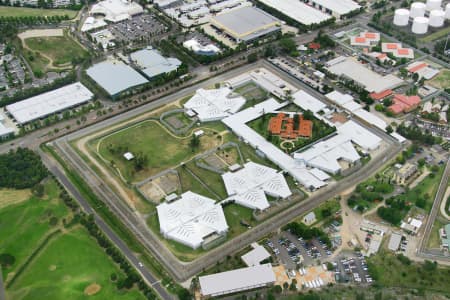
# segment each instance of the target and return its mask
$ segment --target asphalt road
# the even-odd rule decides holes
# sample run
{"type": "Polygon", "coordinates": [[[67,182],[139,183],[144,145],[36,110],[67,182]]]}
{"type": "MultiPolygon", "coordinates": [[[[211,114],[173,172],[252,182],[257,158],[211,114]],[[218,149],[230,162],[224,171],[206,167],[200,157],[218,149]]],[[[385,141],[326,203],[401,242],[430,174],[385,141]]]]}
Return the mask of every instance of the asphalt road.
{"type": "MultiPolygon", "coordinates": [[[[392,158],[401,150],[401,146],[387,138],[389,146],[383,160],[371,161],[362,169],[340,181],[339,184],[324,188],[308,199],[287,209],[276,216],[259,225],[240,236],[214,249],[192,262],[188,263],[181,262],[162,244],[157,235],[153,233],[131,209],[107,186],[71,148],[68,144],[68,140],[73,140],[107,127],[124,120],[128,119],[159,106],[181,98],[192,93],[200,86],[206,86],[235,76],[258,66],[264,66],[279,73],[274,67],[266,62],[259,62],[252,65],[245,66],[211,79],[198,85],[193,86],[128,112],[80,130],[54,142],[59,152],[67,162],[71,164],[88,182],[92,188],[109,207],[136,236],[141,241],[178,281],[183,281],[212,265],[225,256],[234,252],[282,226],[290,220],[312,209],[321,203],[337,195],[341,192],[355,185],[374,173],[392,158]]],[[[293,78],[280,74],[290,81],[297,81],[293,78]]],[[[302,85],[304,89],[310,90],[302,85]]],[[[297,87],[300,82],[296,82],[297,87]]]]}
{"type": "MultiPolygon", "coordinates": [[[[141,267],[139,259],[137,258],[129,248],[97,214],[95,211],[84,198],[61,170],[55,166],[55,161],[41,151],[39,151],[44,163],[52,174],[54,174],[65,188],[77,201],[85,213],[93,215],[96,223],[102,231],[113,243],[121,252],[142,277],[146,283],[152,287],[162,299],[174,299],[161,285],[160,281],[151,273],[145,267],[141,267]]],[[[2,300],[1,296],[0,300],[2,300]]]]}

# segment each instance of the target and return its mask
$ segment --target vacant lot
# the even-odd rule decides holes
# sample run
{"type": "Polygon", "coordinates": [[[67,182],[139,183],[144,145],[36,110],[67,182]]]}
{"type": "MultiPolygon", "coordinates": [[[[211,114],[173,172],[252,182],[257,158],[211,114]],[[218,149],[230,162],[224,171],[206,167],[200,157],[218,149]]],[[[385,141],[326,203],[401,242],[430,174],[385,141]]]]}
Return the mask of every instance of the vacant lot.
{"type": "Polygon", "coordinates": [[[442,69],[439,74],[430,81],[428,83],[433,86],[439,88],[448,88],[450,80],[450,70],[448,69],[442,69]]]}
{"type": "Polygon", "coordinates": [[[87,56],[87,52],[76,42],[70,37],[66,35],[62,36],[55,36],[37,37],[29,38],[25,39],[24,43],[31,51],[35,53],[37,52],[46,58],[51,61],[51,66],[56,68],[63,67],[70,67],[73,60],[78,60],[82,59],[87,56]]]}
{"type": "MultiPolygon", "coordinates": [[[[114,283],[110,282],[110,276],[113,272],[120,277],[124,275],[108,256],[103,251],[83,227],[76,225],[65,229],[62,224],[63,219],[70,220],[72,216],[70,212],[58,197],[60,191],[54,181],[45,182],[45,191],[44,196],[40,198],[30,195],[28,199],[23,199],[30,191],[17,191],[17,196],[21,201],[0,207],[0,253],[7,253],[15,256],[15,262],[12,267],[1,270],[7,285],[29,256],[42,245],[44,246],[25,268],[12,285],[6,289],[7,299],[44,299],[48,300],[71,299],[86,299],[85,288],[95,283],[86,292],[96,293],[89,297],[95,299],[145,299],[135,288],[130,291],[118,291],[114,283]],[[43,243],[46,237],[59,229],[61,231],[52,236],[47,244],[43,243]]],[[[13,196],[13,191],[9,189],[7,194],[3,190],[1,195],[13,196]]]]}
{"type": "Polygon", "coordinates": [[[126,180],[133,182],[139,181],[169,168],[175,167],[181,163],[187,161],[197,154],[222,144],[222,140],[216,132],[205,128],[205,135],[201,137],[198,147],[191,148],[191,137],[177,137],[172,134],[156,121],[146,121],[134,126],[130,127],[108,136],[100,140],[98,148],[100,154],[106,162],[113,162],[126,180]],[[123,154],[128,151],[132,152],[135,156],[140,153],[146,157],[147,159],[142,170],[136,171],[134,161],[127,161],[123,158],[123,154]]]}
{"type": "Polygon", "coordinates": [[[60,9],[44,9],[34,8],[18,7],[4,6],[0,6],[0,16],[20,17],[29,16],[63,16],[67,15],[71,20],[77,15],[78,11],[74,10],[60,9]]]}

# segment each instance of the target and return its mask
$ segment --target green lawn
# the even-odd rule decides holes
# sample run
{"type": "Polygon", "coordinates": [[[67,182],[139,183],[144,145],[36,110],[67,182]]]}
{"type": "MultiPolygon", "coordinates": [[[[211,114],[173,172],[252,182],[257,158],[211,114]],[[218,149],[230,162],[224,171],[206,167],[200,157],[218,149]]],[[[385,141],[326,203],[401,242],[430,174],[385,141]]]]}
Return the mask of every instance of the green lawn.
{"type": "Polygon", "coordinates": [[[447,223],[444,223],[439,220],[439,218],[436,218],[433,224],[432,231],[431,229],[430,237],[428,241],[427,247],[429,248],[440,249],[441,241],[439,230],[444,227],[447,223]]]}
{"type": "Polygon", "coordinates": [[[1,270],[5,279],[8,274],[15,271],[22,262],[26,259],[48,234],[57,229],[48,222],[52,216],[60,220],[66,216],[68,212],[65,206],[56,197],[56,185],[53,181],[46,184],[46,191],[48,195],[42,199],[32,197],[24,202],[17,204],[7,206],[0,210],[0,253],[8,253],[14,255],[17,263],[10,268],[1,270]]]}
{"type": "Polygon", "coordinates": [[[180,178],[182,191],[184,192],[191,191],[213,199],[217,200],[214,194],[213,194],[209,191],[193,176],[184,168],[180,166],[177,170],[180,178]]]}
{"type": "Polygon", "coordinates": [[[110,275],[115,272],[119,277],[124,275],[108,256],[103,251],[85,229],[79,225],[64,229],[62,219],[70,220],[72,215],[59,198],[60,191],[54,180],[48,180],[45,184],[45,192],[42,198],[32,197],[19,203],[8,205],[0,209],[0,253],[7,253],[15,256],[15,262],[13,266],[2,270],[4,280],[8,284],[14,275],[24,264],[33,252],[39,248],[48,235],[59,230],[61,231],[53,236],[30,262],[12,284],[6,289],[7,299],[44,299],[48,300],[57,299],[85,299],[84,290],[91,282],[101,285],[101,290],[89,298],[102,299],[145,299],[138,290],[122,291],[116,290],[115,284],[109,281],[110,275]],[[57,222],[52,224],[56,217],[57,222]]]}
{"type": "Polygon", "coordinates": [[[450,27],[448,26],[446,26],[441,29],[431,34],[429,34],[424,37],[419,39],[420,42],[425,43],[429,43],[438,39],[445,37],[450,34],[450,27]]]}
{"type": "Polygon", "coordinates": [[[448,69],[442,69],[438,75],[428,82],[429,84],[438,88],[448,88],[450,80],[450,70],[448,69]]]}
{"type": "Polygon", "coordinates": [[[4,6],[0,6],[0,16],[20,17],[27,16],[61,16],[68,15],[71,20],[77,15],[78,11],[74,10],[62,9],[44,9],[34,8],[18,7],[4,6]]]}
{"type": "Polygon", "coordinates": [[[235,237],[239,235],[248,230],[248,228],[240,223],[241,221],[245,222],[251,226],[255,226],[257,222],[253,218],[253,213],[251,209],[235,204],[229,204],[224,207],[224,213],[229,227],[228,236],[230,238],[235,237]]]}
{"type": "Polygon", "coordinates": [[[25,39],[25,43],[32,51],[41,53],[52,60],[52,65],[55,67],[63,66],[66,67],[72,63],[73,59],[80,59],[85,58],[88,54],[86,50],[82,48],[79,44],[67,35],[63,36],[43,37],[37,37],[29,38],[25,39]]]}
{"type": "Polygon", "coordinates": [[[23,53],[24,57],[27,61],[31,68],[34,75],[39,78],[43,77],[46,72],[48,71],[47,67],[50,62],[48,59],[43,56],[38,52],[28,51],[30,50],[24,49],[23,48],[23,53]]]}
{"type": "Polygon", "coordinates": [[[177,138],[167,132],[165,128],[157,122],[153,121],[146,121],[135,126],[124,129],[102,139],[100,143],[99,151],[102,157],[108,162],[113,161],[125,179],[132,182],[139,181],[169,168],[175,167],[181,163],[189,160],[194,156],[220,144],[221,140],[211,131],[206,131],[204,136],[200,137],[200,145],[194,152],[190,145],[191,137],[181,138],[177,138]],[[123,154],[128,151],[136,154],[141,153],[146,156],[148,160],[142,171],[135,172],[134,161],[127,161],[123,158],[123,154]]]}
{"type": "Polygon", "coordinates": [[[252,82],[251,82],[235,89],[234,92],[241,95],[242,96],[247,100],[246,104],[244,105],[242,109],[246,108],[251,107],[269,98],[269,93],[254,83],[252,82]]]}
{"type": "Polygon", "coordinates": [[[48,300],[71,299],[86,299],[87,297],[84,292],[85,288],[93,283],[100,285],[101,289],[98,293],[89,297],[91,299],[145,299],[143,295],[136,290],[125,292],[118,291],[115,286],[110,280],[111,273],[118,273],[117,268],[114,264],[99,247],[95,241],[90,237],[84,228],[78,228],[66,234],[61,235],[52,240],[46,247],[44,252],[35,259],[19,279],[8,292],[8,296],[12,299],[44,299],[48,300]]]}
{"type": "Polygon", "coordinates": [[[189,162],[186,166],[204,183],[215,193],[222,199],[224,199],[228,197],[221,175],[205,169],[201,168],[196,165],[194,161],[189,162]]]}

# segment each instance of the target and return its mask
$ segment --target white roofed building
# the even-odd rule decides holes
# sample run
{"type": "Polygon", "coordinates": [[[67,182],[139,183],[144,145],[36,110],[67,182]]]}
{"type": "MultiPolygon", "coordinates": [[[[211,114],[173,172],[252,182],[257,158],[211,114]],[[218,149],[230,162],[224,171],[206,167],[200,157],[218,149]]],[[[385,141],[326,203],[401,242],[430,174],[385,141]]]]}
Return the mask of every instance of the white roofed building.
{"type": "Polygon", "coordinates": [[[171,239],[195,249],[202,245],[206,238],[216,235],[220,236],[226,234],[228,227],[222,207],[213,200],[195,193],[189,191],[182,194],[179,200],[174,201],[170,203],[165,202],[157,206],[157,210],[161,233],[166,238],[171,239]]]}
{"type": "Polygon", "coordinates": [[[144,12],[143,8],[137,3],[132,1],[122,0],[105,0],[94,4],[89,12],[90,15],[100,15],[104,16],[104,20],[106,21],[115,23],[131,18],[132,16],[140,14],[144,12]]]}
{"type": "Polygon", "coordinates": [[[241,257],[241,258],[247,266],[255,266],[260,265],[261,262],[271,257],[271,255],[265,248],[265,247],[260,245],[256,243],[250,245],[254,248],[252,250],[242,256],[241,257]]]}
{"type": "Polygon", "coordinates": [[[200,44],[198,40],[194,39],[186,40],[183,44],[184,47],[192,51],[196,54],[199,55],[212,56],[220,53],[221,51],[218,47],[213,44],[205,44],[207,45],[200,44]]]}
{"type": "Polygon", "coordinates": [[[355,2],[351,0],[308,0],[309,4],[313,6],[313,7],[333,16],[338,19],[345,15],[357,10],[358,10],[362,7],[355,2]]]}
{"type": "Polygon", "coordinates": [[[331,16],[323,12],[308,5],[304,1],[290,0],[259,0],[264,4],[273,8],[294,20],[302,24],[306,25],[319,24],[328,20],[331,19],[331,16]]]}
{"type": "Polygon", "coordinates": [[[263,210],[269,207],[270,205],[266,197],[266,194],[272,197],[281,198],[283,199],[288,197],[292,194],[286,181],[283,175],[276,170],[253,162],[247,162],[243,168],[235,172],[228,172],[222,175],[226,190],[231,199],[234,199],[236,203],[252,209],[263,210]]]}
{"type": "Polygon", "coordinates": [[[346,136],[352,140],[352,142],[356,144],[366,151],[372,151],[376,149],[381,145],[382,139],[362,126],[351,120],[343,124],[338,127],[337,128],[338,133],[346,136]]]}
{"type": "Polygon", "coordinates": [[[271,263],[233,270],[199,277],[199,282],[202,296],[207,297],[215,297],[232,293],[273,285],[276,280],[275,274],[272,268],[271,263]]]}
{"type": "Polygon", "coordinates": [[[67,109],[72,108],[87,102],[93,98],[94,94],[89,90],[80,82],[76,82],[54,90],[8,105],[5,108],[8,113],[21,125],[40,119],[67,109]]]}
{"type": "Polygon", "coordinates": [[[201,89],[197,90],[195,95],[184,104],[184,108],[187,110],[191,110],[197,113],[197,116],[201,122],[217,121],[237,112],[245,105],[246,101],[242,96],[230,97],[232,93],[231,89],[227,87],[221,87],[223,88],[209,90],[201,89]]]}
{"type": "Polygon", "coordinates": [[[319,111],[323,111],[327,106],[325,103],[319,100],[307,93],[302,90],[298,91],[292,95],[294,99],[294,103],[298,106],[305,110],[309,110],[315,114],[319,112],[319,111]]]}
{"type": "Polygon", "coordinates": [[[131,53],[130,55],[130,59],[132,63],[139,67],[142,71],[149,79],[153,79],[154,77],[176,71],[182,62],[176,58],[169,57],[167,58],[161,55],[157,50],[151,48],[147,48],[131,53]]]}

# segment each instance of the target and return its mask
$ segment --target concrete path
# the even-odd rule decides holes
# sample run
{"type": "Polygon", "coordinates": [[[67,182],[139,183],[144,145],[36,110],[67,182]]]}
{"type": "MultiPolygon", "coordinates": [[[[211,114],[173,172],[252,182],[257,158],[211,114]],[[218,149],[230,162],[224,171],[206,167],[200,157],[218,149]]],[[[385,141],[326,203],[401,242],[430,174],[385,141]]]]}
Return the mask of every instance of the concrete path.
{"type": "Polygon", "coordinates": [[[0,300],[6,300],[5,290],[4,287],[2,278],[2,274],[1,267],[0,268],[0,300]]]}
{"type": "Polygon", "coordinates": [[[440,209],[441,215],[445,218],[450,221],[450,217],[447,212],[445,208],[446,208],[446,205],[447,201],[450,201],[450,200],[447,200],[449,198],[450,194],[450,187],[447,187],[447,189],[442,202],[441,201],[440,209]]]}

